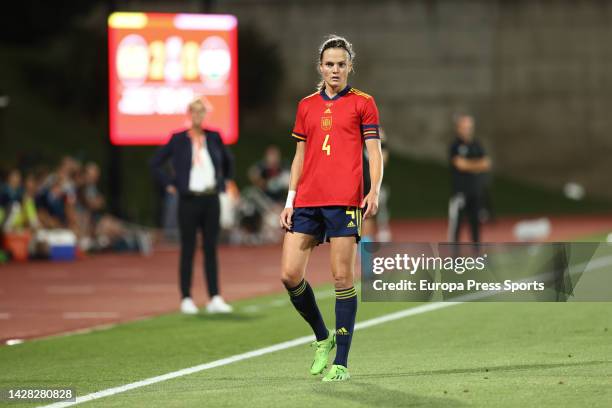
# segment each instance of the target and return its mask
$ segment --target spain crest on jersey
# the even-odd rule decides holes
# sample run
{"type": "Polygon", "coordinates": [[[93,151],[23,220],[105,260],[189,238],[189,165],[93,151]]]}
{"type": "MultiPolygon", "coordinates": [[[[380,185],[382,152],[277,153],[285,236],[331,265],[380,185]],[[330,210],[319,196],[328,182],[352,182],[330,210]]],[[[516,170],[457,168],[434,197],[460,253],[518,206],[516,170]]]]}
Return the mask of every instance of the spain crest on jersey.
{"type": "Polygon", "coordinates": [[[330,116],[323,116],[321,119],[321,126],[322,130],[327,131],[331,130],[332,126],[332,117],[330,116]]]}

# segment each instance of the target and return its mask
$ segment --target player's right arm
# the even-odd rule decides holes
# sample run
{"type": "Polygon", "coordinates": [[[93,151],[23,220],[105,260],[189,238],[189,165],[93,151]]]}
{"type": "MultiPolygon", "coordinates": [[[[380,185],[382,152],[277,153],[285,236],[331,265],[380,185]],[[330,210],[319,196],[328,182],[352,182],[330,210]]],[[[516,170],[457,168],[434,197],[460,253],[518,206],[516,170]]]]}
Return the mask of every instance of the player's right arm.
{"type": "Polygon", "coordinates": [[[149,162],[150,168],[154,176],[157,180],[164,188],[168,192],[172,194],[176,194],[176,188],[173,184],[171,179],[166,173],[164,169],[164,165],[169,158],[173,155],[174,150],[173,149],[174,145],[173,143],[174,137],[173,135],[166,144],[159,147],[154,155],[149,162]]]}
{"type": "Polygon", "coordinates": [[[290,229],[292,225],[293,203],[299,180],[302,172],[305,153],[306,143],[302,142],[296,142],[296,149],[291,168],[289,187],[289,191],[285,207],[280,215],[280,224],[283,228],[290,229]]]}

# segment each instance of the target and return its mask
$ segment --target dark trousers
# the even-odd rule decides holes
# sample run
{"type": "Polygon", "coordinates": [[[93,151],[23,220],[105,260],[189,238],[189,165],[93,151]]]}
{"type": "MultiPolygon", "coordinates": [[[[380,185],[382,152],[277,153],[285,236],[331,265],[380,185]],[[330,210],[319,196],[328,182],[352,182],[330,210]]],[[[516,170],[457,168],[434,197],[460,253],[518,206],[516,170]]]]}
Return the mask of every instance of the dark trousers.
{"type": "Polygon", "coordinates": [[[180,264],[179,268],[180,280],[180,288],[182,297],[191,297],[191,290],[193,263],[197,233],[198,229],[203,233],[204,273],[210,297],[219,294],[217,277],[218,273],[217,245],[220,228],[220,204],[218,194],[214,193],[205,195],[180,195],[178,210],[178,221],[180,233],[180,264]]]}
{"type": "Polygon", "coordinates": [[[472,240],[475,244],[480,242],[480,223],[479,216],[482,205],[482,194],[476,193],[456,193],[451,199],[449,205],[449,241],[454,242],[459,242],[460,232],[463,219],[467,217],[471,232],[472,240]]]}

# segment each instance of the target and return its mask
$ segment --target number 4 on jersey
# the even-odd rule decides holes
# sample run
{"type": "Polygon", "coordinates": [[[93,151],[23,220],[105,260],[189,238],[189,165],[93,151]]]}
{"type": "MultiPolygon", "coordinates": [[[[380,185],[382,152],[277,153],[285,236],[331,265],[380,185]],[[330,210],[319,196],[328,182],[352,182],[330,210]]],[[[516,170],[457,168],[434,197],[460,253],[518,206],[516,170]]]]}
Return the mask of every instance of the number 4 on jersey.
{"type": "Polygon", "coordinates": [[[329,134],[327,134],[325,138],[324,142],[322,146],[322,150],[325,151],[326,151],[327,155],[330,155],[331,147],[332,146],[328,144],[329,138],[329,134]]]}

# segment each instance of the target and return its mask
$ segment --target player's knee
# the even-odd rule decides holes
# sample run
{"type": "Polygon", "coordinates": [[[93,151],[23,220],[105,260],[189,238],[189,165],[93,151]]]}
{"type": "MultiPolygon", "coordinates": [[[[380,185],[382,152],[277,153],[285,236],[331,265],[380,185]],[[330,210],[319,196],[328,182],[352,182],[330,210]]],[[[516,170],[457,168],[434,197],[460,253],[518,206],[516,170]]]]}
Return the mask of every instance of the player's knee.
{"type": "Polygon", "coordinates": [[[347,271],[346,273],[339,272],[335,274],[334,279],[334,285],[336,290],[349,288],[353,286],[353,278],[352,274],[347,271]]]}
{"type": "Polygon", "coordinates": [[[301,282],[302,278],[301,273],[298,271],[287,269],[289,270],[283,270],[281,273],[281,281],[286,288],[293,288],[295,287],[301,282]]]}

